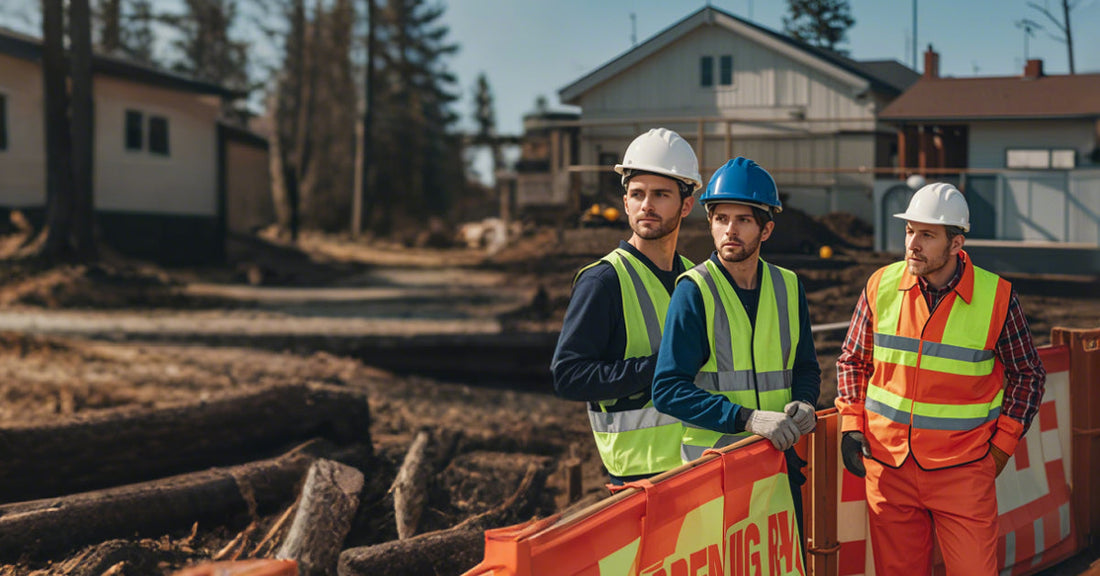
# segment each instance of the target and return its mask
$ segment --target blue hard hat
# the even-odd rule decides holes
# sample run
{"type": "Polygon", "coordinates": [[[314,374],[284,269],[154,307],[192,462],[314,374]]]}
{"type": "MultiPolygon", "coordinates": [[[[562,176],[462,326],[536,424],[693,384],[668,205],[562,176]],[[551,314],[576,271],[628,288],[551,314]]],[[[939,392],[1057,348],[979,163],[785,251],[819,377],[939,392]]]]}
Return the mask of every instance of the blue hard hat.
{"type": "Polygon", "coordinates": [[[700,202],[705,206],[712,203],[740,203],[767,209],[777,213],[783,211],[775,182],[768,172],[752,160],[742,157],[738,157],[729,161],[713,173],[705,191],[700,198],[700,202]]]}

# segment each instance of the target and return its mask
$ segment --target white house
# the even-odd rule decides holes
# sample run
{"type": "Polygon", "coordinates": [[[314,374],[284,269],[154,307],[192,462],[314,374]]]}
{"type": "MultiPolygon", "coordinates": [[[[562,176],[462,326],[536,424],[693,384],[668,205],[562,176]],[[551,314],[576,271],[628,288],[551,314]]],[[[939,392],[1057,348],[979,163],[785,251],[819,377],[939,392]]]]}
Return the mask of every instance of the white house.
{"type": "Polygon", "coordinates": [[[895,61],[857,61],[806,44],[708,5],[560,90],[561,102],[581,107],[581,120],[561,127],[580,127],[577,138],[565,144],[577,147],[560,157],[576,156],[578,162],[559,168],[578,174],[580,195],[614,194],[614,179],[598,176],[618,161],[633,137],[652,126],[664,126],[677,131],[694,145],[705,180],[729,158],[746,155],[772,172],[788,202],[814,214],[845,208],[871,220],[869,203],[875,171],[887,174],[895,162],[897,140],[893,127],[878,122],[877,113],[918,78],[916,73],[895,61]]]}
{"type": "MultiPolygon", "coordinates": [[[[265,140],[219,123],[223,100],[242,96],[222,87],[116,57],[97,54],[93,58],[94,151],[93,190],[98,235],[120,252],[170,263],[213,261],[224,256],[226,232],[247,228],[270,200],[265,140]]],[[[0,208],[22,210],[32,222],[41,222],[46,201],[43,82],[41,65],[42,47],[40,39],[0,29],[0,208]]]]}
{"type": "MultiPolygon", "coordinates": [[[[919,81],[882,111],[879,118],[896,125],[900,167],[931,179],[955,182],[966,195],[971,211],[970,249],[986,251],[985,261],[997,269],[1036,273],[1100,273],[1100,74],[1045,75],[1041,60],[1029,60],[1020,76],[947,78],[938,74],[939,55],[930,47],[925,54],[925,72],[919,81]],[[994,254],[994,245],[1004,249],[994,254]]],[[[901,251],[902,229],[889,215],[908,200],[909,190],[880,181],[876,191],[876,248],[901,251]]]]}

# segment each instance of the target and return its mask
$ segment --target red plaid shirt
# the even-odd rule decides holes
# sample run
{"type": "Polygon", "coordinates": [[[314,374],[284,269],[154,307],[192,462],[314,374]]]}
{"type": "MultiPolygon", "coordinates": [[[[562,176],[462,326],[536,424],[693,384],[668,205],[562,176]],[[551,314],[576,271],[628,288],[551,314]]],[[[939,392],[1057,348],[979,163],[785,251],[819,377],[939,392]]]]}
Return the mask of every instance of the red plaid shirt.
{"type": "MultiPolygon", "coordinates": [[[[1004,365],[1006,385],[1002,413],[1023,424],[1025,434],[1038,410],[1045,390],[1046,373],[1035,348],[1026,318],[1019,303],[1016,292],[1013,288],[1005,322],[995,348],[995,356],[1004,365]]],[[[841,353],[837,360],[838,397],[848,403],[863,404],[866,396],[866,387],[873,370],[873,313],[868,303],[865,288],[857,303],[841,353]]],[[[962,278],[965,262],[960,256],[955,274],[941,290],[932,290],[922,278],[918,278],[918,286],[932,311],[945,295],[954,289],[962,278]]]]}

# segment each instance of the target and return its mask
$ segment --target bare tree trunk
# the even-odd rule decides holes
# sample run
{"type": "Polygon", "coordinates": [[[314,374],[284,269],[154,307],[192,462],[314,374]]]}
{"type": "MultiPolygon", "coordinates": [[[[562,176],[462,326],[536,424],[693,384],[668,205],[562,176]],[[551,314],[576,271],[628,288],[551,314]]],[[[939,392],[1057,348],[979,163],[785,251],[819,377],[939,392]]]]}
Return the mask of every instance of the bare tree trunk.
{"type": "Polygon", "coordinates": [[[70,237],[73,211],[71,157],[72,146],[69,119],[69,106],[67,88],[67,74],[64,50],[64,15],[63,0],[43,0],[43,45],[44,115],[46,147],[46,181],[47,185],[46,216],[47,235],[43,251],[49,259],[62,259],[70,256],[70,237]]]}
{"type": "Polygon", "coordinates": [[[364,474],[357,469],[334,461],[322,459],[313,462],[306,477],[293,523],[276,557],[282,559],[293,559],[298,561],[300,574],[304,576],[321,576],[335,573],[340,553],[359,504],[360,496],[364,483],[364,474]]]}
{"type": "Polygon", "coordinates": [[[359,235],[362,231],[364,226],[370,223],[375,202],[374,195],[375,177],[373,151],[373,134],[375,90],[375,63],[376,51],[377,9],[375,0],[367,0],[368,30],[366,68],[364,92],[365,96],[365,106],[360,135],[360,152],[357,162],[357,182],[355,200],[353,208],[352,234],[359,235]]]}
{"type": "Polygon", "coordinates": [[[70,38],[72,54],[72,124],[72,158],[73,198],[72,227],[75,255],[81,261],[90,261],[96,257],[94,233],[93,168],[93,83],[91,65],[92,53],[90,0],[70,0],[70,38]]]}

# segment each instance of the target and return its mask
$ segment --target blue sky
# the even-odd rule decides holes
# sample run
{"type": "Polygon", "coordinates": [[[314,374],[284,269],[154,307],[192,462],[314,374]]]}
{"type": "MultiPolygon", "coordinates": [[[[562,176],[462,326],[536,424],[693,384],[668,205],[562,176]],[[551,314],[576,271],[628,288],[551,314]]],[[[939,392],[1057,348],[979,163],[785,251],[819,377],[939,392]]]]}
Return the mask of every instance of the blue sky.
{"type": "MultiPolygon", "coordinates": [[[[558,90],[631,48],[631,13],[635,15],[636,38],[639,44],[707,4],[704,0],[450,0],[443,18],[450,27],[451,38],[463,47],[450,63],[459,78],[464,97],[457,110],[468,124],[472,108],[471,96],[478,73],[485,72],[494,93],[498,126],[505,133],[519,133],[523,114],[532,110],[537,96],[543,95],[556,104],[558,90]]],[[[917,0],[918,72],[923,64],[923,52],[930,42],[940,55],[941,76],[1003,76],[1020,74],[1024,60],[1024,33],[1014,22],[1027,18],[1044,26],[1029,41],[1029,57],[1043,59],[1047,74],[1068,73],[1066,47],[1048,36],[1055,26],[1025,0],[917,0]]],[[[856,22],[843,46],[857,60],[894,59],[909,65],[911,58],[912,0],[850,0],[851,10],[856,22]]],[[[1072,16],[1077,73],[1100,71],[1100,0],[1078,0],[1072,16]]],[[[780,32],[787,3],[781,0],[711,0],[710,5],[780,32]]],[[[1061,0],[1046,0],[1052,13],[1061,17],[1061,0]]],[[[1042,6],[1045,0],[1030,0],[1042,6]]]]}

